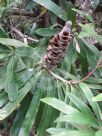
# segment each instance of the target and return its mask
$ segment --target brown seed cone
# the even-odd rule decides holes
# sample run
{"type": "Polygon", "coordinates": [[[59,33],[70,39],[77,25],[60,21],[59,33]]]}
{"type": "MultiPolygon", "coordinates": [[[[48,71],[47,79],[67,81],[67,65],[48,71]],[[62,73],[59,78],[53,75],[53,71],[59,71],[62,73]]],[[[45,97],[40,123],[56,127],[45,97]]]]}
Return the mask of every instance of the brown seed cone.
{"type": "Polygon", "coordinates": [[[57,67],[61,60],[64,56],[66,50],[71,41],[72,38],[70,32],[71,34],[71,30],[72,22],[70,21],[68,21],[60,33],[54,35],[50,41],[50,42],[46,51],[46,53],[44,57],[44,59],[46,63],[46,67],[49,69],[53,69],[57,68],[57,67]]]}

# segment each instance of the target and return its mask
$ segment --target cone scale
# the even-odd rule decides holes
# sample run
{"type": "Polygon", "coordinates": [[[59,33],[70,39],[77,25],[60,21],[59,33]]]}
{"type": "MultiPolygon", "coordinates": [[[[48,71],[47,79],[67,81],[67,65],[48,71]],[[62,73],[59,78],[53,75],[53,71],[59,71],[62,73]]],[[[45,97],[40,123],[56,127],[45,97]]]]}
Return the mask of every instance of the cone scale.
{"type": "Polygon", "coordinates": [[[71,31],[72,23],[73,22],[69,21],[65,23],[67,24],[65,25],[60,33],[54,35],[50,41],[48,47],[46,51],[46,53],[44,57],[44,59],[46,63],[46,67],[49,69],[53,69],[57,68],[57,67],[61,60],[64,56],[66,50],[71,41],[72,37],[71,36],[71,31]]]}

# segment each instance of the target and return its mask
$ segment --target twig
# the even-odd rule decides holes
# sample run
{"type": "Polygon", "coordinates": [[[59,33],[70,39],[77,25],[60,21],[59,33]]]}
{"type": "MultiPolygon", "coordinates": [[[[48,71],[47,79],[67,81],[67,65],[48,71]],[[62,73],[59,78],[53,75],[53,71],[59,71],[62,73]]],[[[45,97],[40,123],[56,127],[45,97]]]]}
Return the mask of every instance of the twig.
{"type": "Polygon", "coordinates": [[[52,75],[57,79],[65,83],[70,85],[71,83],[73,85],[78,84],[85,81],[87,79],[95,72],[98,67],[99,69],[99,67],[102,62],[102,60],[99,60],[97,64],[93,70],[87,74],[87,76],[82,79],[78,81],[74,81],[70,80],[71,81],[66,80],[52,72],[51,70],[48,70],[51,75],[52,75]]]}
{"type": "Polygon", "coordinates": [[[88,73],[86,77],[85,77],[79,81],[71,81],[72,84],[78,84],[85,81],[87,79],[96,71],[97,67],[95,67],[92,71],[88,73]]]}
{"type": "Polygon", "coordinates": [[[102,60],[99,60],[97,63],[97,64],[93,70],[87,74],[88,75],[79,81],[71,81],[71,84],[78,84],[85,81],[86,80],[95,72],[98,67],[99,69],[99,67],[102,62],[102,60]]]}
{"type": "Polygon", "coordinates": [[[25,9],[20,9],[19,11],[19,8],[12,8],[9,13],[9,14],[22,16],[35,17],[34,20],[35,21],[36,21],[42,17],[47,11],[47,9],[46,9],[37,16],[36,13],[32,12],[28,11],[30,12],[23,10],[25,9]]]}
{"type": "Polygon", "coordinates": [[[11,28],[12,31],[16,33],[22,38],[26,37],[27,39],[34,42],[38,42],[38,40],[28,36],[23,34],[18,30],[15,28],[11,28]]]}
{"type": "Polygon", "coordinates": [[[65,83],[70,84],[70,81],[66,80],[52,72],[53,71],[49,70],[49,73],[52,75],[57,79],[65,83]]]}
{"type": "Polygon", "coordinates": [[[102,65],[100,65],[96,68],[102,68],[102,65]]]}
{"type": "Polygon", "coordinates": [[[27,16],[32,17],[36,17],[35,13],[34,12],[30,12],[29,10],[29,12],[24,10],[25,9],[20,9],[19,11],[19,8],[12,8],[9,12],[11,13],[9,14],[16,15],[27,16]]]}

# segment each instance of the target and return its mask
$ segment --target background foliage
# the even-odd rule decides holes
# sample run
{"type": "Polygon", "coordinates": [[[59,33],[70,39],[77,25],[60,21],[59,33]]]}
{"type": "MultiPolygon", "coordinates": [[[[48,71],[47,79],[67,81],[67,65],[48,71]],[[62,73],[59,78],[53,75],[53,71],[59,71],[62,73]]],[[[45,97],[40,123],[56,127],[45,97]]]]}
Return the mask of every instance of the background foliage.
{"type": "Polygon", "coordinates": [[[87,15],[85,12],[78,10],[79,5],[78,1],[57,0],[28,0],[24,1],[16,0],[1,0],[0,3],[0,123],[1,135],[20,136],[27,136],[31,135],[44,136],[50,135],[55,136],[102,136],[102,103],[96,101],[102,101],[102,92],[101,94],[102,86],[102,38],[101,34],[102,22],[98,19],[99,22],[97,23],[98,14],[102,11],[97,11],[101,5],[101,1],[97,0],[93,1],[94,12],[93,16],[87,15]],[[70,44],[66,52],[65,56],[59,64],[58,68],[53,71],[43,68],[44,64],[44,55],[50,39],[53,35],[61,31],[66,21],[72,20],[72,32],[73,40],[70,44]],[[80,24],[81,30],[79,34],[77,30],[77,26],[76,15],[78,12],[83,16],[89,20],[86,24],[80,24]],[[86,37],[93,38],[97,41],[97,44],[89,43],[86,39],[86,37]]]}

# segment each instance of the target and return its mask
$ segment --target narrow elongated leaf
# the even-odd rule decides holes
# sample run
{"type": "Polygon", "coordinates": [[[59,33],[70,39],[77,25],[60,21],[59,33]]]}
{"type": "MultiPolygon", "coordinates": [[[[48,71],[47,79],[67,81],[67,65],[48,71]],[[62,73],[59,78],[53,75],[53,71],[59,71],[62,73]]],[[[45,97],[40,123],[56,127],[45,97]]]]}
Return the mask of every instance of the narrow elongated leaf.
{"type": "Polygon", "coordinates": [[[102,90],[102,86],[101,85],[93,84],[88,84],[88,87],[92,89],[98,90],[102,90]]]}
{"type": "Polygon", "coordinates": [[[100,78],[90,77],[86,80],[85,81],[85,82],[95,84],[102,84],[102,79],[100,78]]]}
{"type": "MultiPolygon", "coordinates": [[[[85,56],[87,60],[89,67],[90,70],[93,70],[95,67],[98,61],[99,57],[99,50],[94,46],[90,44],[83,39],[82,41],[82,45],[84,49],[85,56]]],[[[94,73],[95,76],[98,77],[101,75],[102,75],[101,72],[102,74],[101,70],[97,69],[94,73]]],[[[85,63],[86,65],[86,62],[85,63]]]]}
{"type": "Polygon", "coordinates": [[[18,136],[22,136],[20,135],[25,136],[29,136],[29,134],[33,125],[36,118],[37,113],[39,108],[41,95],[41,91],[39,90],[37,90],[32,99],[31,104],[30,102],[29,108],[26,115],[21,128],[19,133],[18,136]]]}
{"type": "MultiPolygon", "coordinates": [[[[43,113],[39,126],[38,125],[38,129],[37,133],[38,131],[38,136],[42,136],[46,135],[46,130],[50,125],[52,122],[52,107],[51,107],[47,105],[46,106],[45,104],[43,113]]],[[[47,92],[47,96],[51,97],[53,94],[52,90],[50,89],[52,88],[51,85],[51,79],[49,79],[51,78],[47,79],[47,86],[48,84],[47,92]]]]}
{"type": "Polygon", "coordinates": [[[100,94],[93,98],[92,100],[95,101],[102,101],[102,93],[100,93],[100,94]]]}
{"type": "MultiPolygon", "coordinates": [[[[0,79],[3,79],[1,78],[5,79],[6,74],[6,70],[7,66],[3,65],[1,65],[0,68],[0,79]]],[[[1,84],[0,89],[3,89],[1,84]]],[[[4,81],[3,82],[4,84],[4,81]]]]}
{"type": "Polygon", "coordinates": [[[89,117],[88,117],[83,114],[79,112],[80,113],[73,113],[69,115],[63,115],[58,118],[57,118],[55,122],[68,122],[72,124],[73,125],[74,124],[83,125],[90,126],[91,128],[91,126],[95,127],[99,127],[98,126],[96,122],[93,121],[95,120],[93,120],[89,117]]]}
{"type": "Polygon", "coordinates": [[[75,52],[75,47],[74,47],[72,42],[69,46],[67,51],[62,62],[61,63],[61,68],[66,71],[68,71],[65,73],[69,72],[70,73],[71,68],[72,64],[76,61],[77,57],[76,50],[75,52]]]}
{"type": "Polygon", "coordinates": [[[19,47],[15,50],[15,54],[22,57],[29,57],[33,54],[34,54],[35,51],[36,53],[36,49],[35,49],[31,47],[19,47]]]}
{"type": "Polygon", "coordinates": [[[17,82],[15,70],[16,60],[15,56],[12,56],[10,59],[10,61],[7,67],[6,78],[6,85],[5,89],[8,94],[9,99],[11,102],[15,100],[17,96],[18,92],[18,83],[17,82]]]}
{"type": "Polygon", "coordinates": [[[9,56],[12,52],[12,50],[11,50],[7,47],[0,44],[0,59],[3,59],[9,56]]]}
{"type": "Polygon", "coordinates": [[[8,99],[7,93],[4,91],[0,93],[0,108],[5,104],[7,103],[8,99]]]}
{"type": "Polygon", "coordinates": [[[22,57],[18,57],[17,65],[16,68],[16,72],[19,72],[25,70],[27,67],[21,58],[22,57]]]}
{"type": "Polygon", "coordinates": [[[59,30],[55,28],[40,28],[36,30],[35,33],[41,36],[52,36],[60,31],[61,30],[59,30]]]}
{"type": "Polygon", "coordinates": [[[2,78],[0,78],[0,89],[4,89],[5,85],[4,80],[5,82],[5,76],[2,78]]]}
{"type": "Polygon", "coordinates": [[[62,86],[59,81],[55,81],[58,82],[56,84],[58,96],[58,99],[64,101],[64,96],[62,88],[62,86]]]}
{"type": "Polygon", "coordinates": [[[27,45],[17,40],[8,38],[0,38],[0,43],[4,45],[11,46],[13,46],[17,48],[18,47],[23,46],[27,46],[27,45]]]}
{"type": "MultiPolygon", "coordinates": [[[[94,97],[89,87],[84,83],[80,83],[79,85],[82,90],[84,93],[86,97],[94,112],[96,116],[100,121],[102,117],[101,115],[102,115],[100,108],[97,103],[98,102],[93,102],[92,99],[94,97]]],[[[102,122],[101,123],[102,125],[102,122]]]]}
{"type": "Polygon", "coordinates": [[[0,38],[6,38],[7,37],[6,33],[1,24],[0,25],[0,38]]]}
{"type": "Polygon", "coordinates": [[[11,52],[7,52],[5,51],[1,53],[0,54],[0,59],[2,59],[7,58],[10,54],[9,53],[11,52]]]}
{"type": "Polygon", "coordinates": [[[96,9],[100,1],[101,0],[93,0],[93,8],[96,9]]]}
{"type": "Polygon", "coordinates": [[[0,16],[1,18],[2,14],[5,9],[5,7],[1,7],[0,5],[0,16]]]}
{"type": "Polygon", "coordinates": [[[71,3],[73,2],[69,1],[67,3],[67,15],[68,19],[72,21],[74,27],[76,24],[76,14],[72,9],[76,7],[71,3]]]}
{"type": "Polygon", "coordinates": [[[45,135],[46,131],[46,130],[49,126],[51,120],[52,114],[52,108],[47,105],[45,105],[42,117],[41,122],[39,125],[38,130],[38,136],[40,136],[45,135]]]}
{"type": "Polygon", "coordinates": [[[58,71],[62,74],[64,74],[62,75],[73,80],[78,80],[80,79],[75,76],[63,70],[58,69],[58,71]]]}
{"type": "Polygon", "coordinates": [[[16,115],[16,116],[13,122],[12,126],[10,130],[10,136],[18,136],[18,134],[20,130],[24,119],[27,111],[29,107],[32,97],[32,94],[31,96],[29,92],[27,96],[26,94],[26,96],[21,103],[16,115]]]}
{"type": "MultiPolygon", "coordinates": [[[[70,99],[77,107],[86,117],[87,119],[87,117],[91,119],[94,123],[92,124],[97,124],[98,125],[97,121],[94,115],[88,106],[80,99],[76,96],[71,93],[68,93],[68,95],[70,99]]],[[[90,122],[91,122],[91,121],[90,120],[90,122]]]]}
{"type": "Polygon", "coordinates": [[[26,70],[23,70],[18,73],[17,72],[17,76],[19,87],[20,88],[26,84],[28,80],[32,77],[33,73],[33,71],[28,71],[28,69],[24,69],[26,70]]]}
{"type": "Polygon", "coordinates": [[[0,120],[2,120],[9,116],[19,105],[19,104],[26,95],[35,84],[41,74],[41,72],[36,75],[34,76],[36,77],[33,77],[26,83],[24,87],[19,90],[17,97],[15,101],[11,103],[9,101],[0,111],[0,120]]]}
{"type": "Polygon", "coordinates": [[[72,130],[68,129],[70,130],[63,128],[49,128],[51,129],[47,129],[47,133],[48,132],[53,135],[50,136],[59,136],[57,135],[64,136],[73,136],[75,133],[75,136],[95,136],[95,132],[90,130],[91,131],[87,130],[89,131],[85,130],[81,131],[83,130],[78,131],[76,130],[72,130]]]}
{"type": "MultiPolygon", "coordinates": [[[[94,27],[92,25],[88,24],[82,25],[84,24],[80,24],[80,25],[84,31],[88,34],[88,37],[90,34],[90,37],[94,38],[101,43],[102,43],[102,36],[97,34],[97,32],[95,32],[94,27]]],[[[83,37],[80,32],[79,37],[79,38],[83,38],[83,37]]]]}
{"type": "Polygon", "coordinates": [[[95,135],[96,136],[102,136],[102,130],[98,130],[95,135]]]}
{"type": "Polygon", "coordinates": [[[91,131],[82,130],[84,131],[79,130],[81,131],[69,130],[68,131],[64,131],[57,134],[51,136],[75,136],[73,135],[78,136],[95,136],[95,132],[90,130],[91,131]]]}
{"type": "Polygon", "coordinates": [[[40,0],[32,0],[43,6],[49,10],[57,16],[65,21],[69,20],[67,19],[67,15],[65,11],[64,11],[54,3],[50,0],[42,0],[44,1],[40,0]]]}
{"type": "Polygon", "coordinates": [[[49,97],[41,99],[41,101],[47,104],[60,111],[66,114],[79,113],[79,111],[72,107],[68,105],[64,102],[55,98],[52,98],[49,97]]]}
{"type": "Polygon", "coordinates": [[[54,135],[55,134],[62,133],[60,132],[68,131],[68,129],[62,128],[51,128],[47,129],[47,132],[54,135]]]}
{"type": "Polygon", "coordinates": [[[68,9],[67,5],[67,3],[68,5],[67,0],[59,0],[60,2],[60,6],[63,10],[67,11],[68,9]]]}
{"type": "Polygon", "coordinates": [[[67,129],[57,128],[51,128],[47,130],[51,135],[52,133],[52,136],[59,136],[57,135],[64,136],[73,136],[75,134],[77,136],[95,136],[95,132],[93,131],[89,131],[85,130],[81,131],[83,130],[79,131],[73,130],[68,129],[70,130],[67,129]]]}

